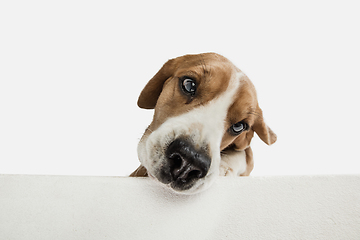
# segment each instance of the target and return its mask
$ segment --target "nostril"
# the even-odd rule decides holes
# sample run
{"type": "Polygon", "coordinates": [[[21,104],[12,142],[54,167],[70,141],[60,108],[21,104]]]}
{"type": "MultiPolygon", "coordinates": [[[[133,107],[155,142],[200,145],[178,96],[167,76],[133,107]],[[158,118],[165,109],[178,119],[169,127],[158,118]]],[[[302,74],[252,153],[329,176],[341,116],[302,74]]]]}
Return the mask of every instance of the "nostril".
{"type": "Polygon", "coordinates": [[[200,178],[202,174],[202,171],[198,168],[191,164],[187,163],[185,162],[187,161],[183,161],[183,163],[181,167],[173,170],[172,172],[173,174],[174,180],[180,179],[179,180],[184,183],[185,183],[197,178],[200,178]]]}
{"type": "Polygon", "coordinates": [[[184,171],[186,166],[186,162],[181,156],[181,155],[177,153],[174,153],[170,155],[168,159],[169,159],[170,169],[171,174],[174,180],[178,179],[181,176],[179,175],[184,175],[184,171]]]}
{"type": "Polygon", "coordinates": [[[169,158],[170,165],[172,168],[173,169],[180,169],[183,163],[183,160],[179,153],[175,153],[171,154],[168,158],[169,158]]]}
{"type": "Polygon", "coordinates": [[[179,182],[186,183],[192,182],[193,180],[205,177],[209,169],[211,160],[207,155],[194,149],[194,147],[186,141],[181,139],[177,139],[168,146],[166,153],[169,165],[168,169],[172,179],[179,182]]]}
{"type": "Polygon", "coordinates": [[[188,179],[192,180],[191,179],[201,178],[202,176],[202,171],[198,170],[193,170],[189,172],[188,175],[188,179]]]}
{"type": "Polygon", "coordinates": [[[199,168],[190,163],[186,160],[184,159],[180,156],[176,156],[171,159],[173,163],[173,164],[170,171],[174,180],[179,180],[184,183],[191,181],[191,180],[203,177],[203,171],[199,168]]]}

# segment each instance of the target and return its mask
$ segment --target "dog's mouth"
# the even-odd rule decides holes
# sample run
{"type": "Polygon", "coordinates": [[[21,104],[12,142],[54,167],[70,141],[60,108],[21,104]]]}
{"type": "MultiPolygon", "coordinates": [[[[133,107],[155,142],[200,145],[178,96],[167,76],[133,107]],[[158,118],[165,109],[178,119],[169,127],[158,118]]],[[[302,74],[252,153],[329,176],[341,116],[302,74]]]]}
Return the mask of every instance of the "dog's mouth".
{"type": "Polygon", "coordinates": [[[191,189],[207,176],[211,163],[211,159],[205,148],[200,149],[196,149],[192,143],[185,138],[179,138],[171,142],[166,149],[165,154],[165,160],[163,164],[156,170],[154,175],[160,182],[167,185],[174,190],[178,192],[186,191],[191,189]]]}

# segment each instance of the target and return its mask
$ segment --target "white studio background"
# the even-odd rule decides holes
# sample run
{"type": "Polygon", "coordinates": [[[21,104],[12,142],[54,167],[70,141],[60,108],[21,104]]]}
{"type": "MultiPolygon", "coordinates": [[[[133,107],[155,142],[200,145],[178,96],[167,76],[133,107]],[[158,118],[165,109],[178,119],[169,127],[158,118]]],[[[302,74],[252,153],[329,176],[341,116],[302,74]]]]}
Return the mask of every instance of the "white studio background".
{"type": "Polygon", "coordinates": [[[187,54],[213,51],[223,55],[232,61],[249,76],[257,89],[265,120],[278,136],[278,142],[270,147],[263,144],[256,135],[252,143],[255,161],[254,175],[327,174],[360,174],[358,149],[360,132],[359,95],[360,73],[360,9],[357,1],[182,1],[174,3],[170,1],[15,1],[0,2],[0,173],[11,174],[46,174],[124,176],[130,174],[138,165],[136,149],[140,137],[152,118],[152,111],[139,109],[136,104],[138,95],[146,83],[168,59],[187,54]]]}

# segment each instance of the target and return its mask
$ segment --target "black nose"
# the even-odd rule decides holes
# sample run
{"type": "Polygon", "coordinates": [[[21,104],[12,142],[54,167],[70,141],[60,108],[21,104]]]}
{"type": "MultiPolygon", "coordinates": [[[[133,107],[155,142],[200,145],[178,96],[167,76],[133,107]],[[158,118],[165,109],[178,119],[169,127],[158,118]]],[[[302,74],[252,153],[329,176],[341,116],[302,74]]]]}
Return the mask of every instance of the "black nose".
{"type": "Polygon", "coordinates": [[[166,155],[169,161],[170,173],[173,180],[183,184],[191,182],[193,180],[205,177],[210,167],[211,161],[210,159],[204,151],[200,149],[196,150],[192,144],[185,140],[181,139],[175,139],[169,146],[166,151],[166,155]]]}

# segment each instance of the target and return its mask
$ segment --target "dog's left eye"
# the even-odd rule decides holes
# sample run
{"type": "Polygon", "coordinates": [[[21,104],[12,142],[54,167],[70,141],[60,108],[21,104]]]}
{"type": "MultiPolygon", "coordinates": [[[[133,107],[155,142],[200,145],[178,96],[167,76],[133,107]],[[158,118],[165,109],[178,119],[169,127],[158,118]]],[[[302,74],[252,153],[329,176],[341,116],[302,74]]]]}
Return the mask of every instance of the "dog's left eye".
{"type": "Polygon", "coordinates": [[[241,121],[237,123],[232,125],[229,130],[231,134],[235,135],[239,135],[242,132],[248,129],[248,124],[243,121],[241,121]]]}
{"type": "Polygon", "coordinates": [[[181,80],[182,82],[182,88],[185,93],[190,95],[194,95],[196,91],[196,84],[195,80],[194,80],[190,78],[186,77],[181,80]]]}

